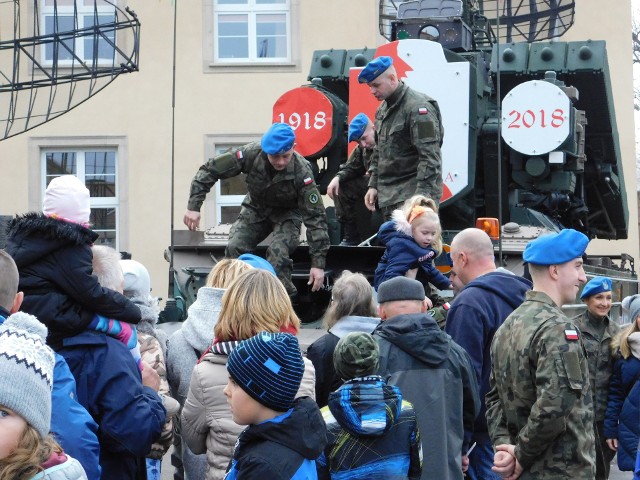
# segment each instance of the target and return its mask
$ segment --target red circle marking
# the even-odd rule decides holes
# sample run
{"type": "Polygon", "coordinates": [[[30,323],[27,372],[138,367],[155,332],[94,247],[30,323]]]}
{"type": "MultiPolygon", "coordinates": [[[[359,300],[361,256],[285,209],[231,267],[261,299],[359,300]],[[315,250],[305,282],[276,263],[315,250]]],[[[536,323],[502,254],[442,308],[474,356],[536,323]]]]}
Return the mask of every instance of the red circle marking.
{"type": "Polygon", "coordinates": [[[327,97],[321,92],[313,88],[305,87],[298,87],[283,94],[274,104],[272,122],[285,122],[292,126],[296,135],[296,151],[306,157],[315,155],[323,149],[330,141],[332,137],[333,121],[333,106],[327,97]]]}

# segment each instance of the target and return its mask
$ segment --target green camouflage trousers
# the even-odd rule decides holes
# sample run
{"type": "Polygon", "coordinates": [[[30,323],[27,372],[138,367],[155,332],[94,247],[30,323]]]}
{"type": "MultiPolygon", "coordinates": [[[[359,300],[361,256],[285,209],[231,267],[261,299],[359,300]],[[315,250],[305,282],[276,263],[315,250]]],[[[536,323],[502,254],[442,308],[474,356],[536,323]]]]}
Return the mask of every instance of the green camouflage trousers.
{"type": "Polygon", "coordinates": [[[334,201],[336,209],[336,216],[339,222],[346,224],[356,224],[357,208],[360,204],[364,204],[364,198],[368,188],[368,183],[369,177],[364,175],[357,178],[339,182],[339,194],[335,197],[334,201]]]}
{"type": "Polygon", "coordinates": [[[266,252],[266,258],[274,268],[278,277],[285,287],[289,296],[294,296],[298,292],[292,281],[292,267],[293,263],[290,257],[299,244],[300,230],[302,221],[300,217],[295,215],[283,218],[276,222],[266,219],[255,221],[252,215],[243,208],[237,220],[231,228],[229,242],[225,251],[225,258],[236,258],[245,253],[252,253],[258,244],[264,240],[269,234],[274,233],[266,252]]]}

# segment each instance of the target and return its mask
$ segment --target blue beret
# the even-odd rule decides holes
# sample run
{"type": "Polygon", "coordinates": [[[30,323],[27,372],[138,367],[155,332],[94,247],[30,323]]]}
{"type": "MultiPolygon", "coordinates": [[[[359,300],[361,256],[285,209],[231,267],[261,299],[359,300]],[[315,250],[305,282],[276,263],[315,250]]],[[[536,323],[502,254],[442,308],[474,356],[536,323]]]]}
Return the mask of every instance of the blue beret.
{"type": "Polygon", "coordinates": [[[385,71],[391,66],[393,62],[391,57],[387,56],[382,56],[374,59],[368,63],[365,67],[360,73],[358,77],[358,83],[368,83],[372,81],[385,71]]]}
{"type": "Polygon", "coordinates": [[[599,293],[611,291],[612,289],[612,280],[607,277],[593,277],[585,286],[580,296],[581,299],[595,295],[599,293]]]}
{"type": "Polygon", "coordinates": [[[360,113],[354,117],[349,125],[349,129],[348,140],[349,142],[353,141],[357,141],[361,138],[365,131],[369,123],[371,123],[369,118],[363,113],[360,113]]]}
{"type": "Polygon", "coordinates": [[[259,256],[252,254],[243,254],[238,257],[238,259],[248,264],[254,268],[259,269],[265,270],[275,275],[277,275],[272,265],[265,259],[259,256]]]}
{"type": "Polygon", "coordinates": [[[274,123],[266,133],[262,136],[261,143],[262,150],[266,153],[272,155],[283,153],[291,149],[295,141],[295,134],[293,129],[290,125],[283,123],[274,123]]]}
{"type": "Polygon", "coordinates": [[[587,247],[589,240],[587,236],[582,233],[572,229],[565,229],[557,233],[550,233],[528,243],[525,248],[523,255],[523,260],[531,264],[544,265],[555,265],[565,263],[571,260],[582,256],[587,247]]]}

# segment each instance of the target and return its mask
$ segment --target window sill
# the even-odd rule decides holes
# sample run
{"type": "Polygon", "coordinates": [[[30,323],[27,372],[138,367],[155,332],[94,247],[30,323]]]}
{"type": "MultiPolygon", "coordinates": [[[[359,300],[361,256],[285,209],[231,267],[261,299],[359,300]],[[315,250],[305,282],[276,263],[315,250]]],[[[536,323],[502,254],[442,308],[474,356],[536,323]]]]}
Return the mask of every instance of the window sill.
{"type": "Polygon", "coordinates": [[[271,72],[275,73],[290,72],[300,72],[302,67],[297,63],[266,63],[249,62],[245,63],[213,63],[205,64],[204,71],[205,74],[210,73],[258,73],[271,72]]]}

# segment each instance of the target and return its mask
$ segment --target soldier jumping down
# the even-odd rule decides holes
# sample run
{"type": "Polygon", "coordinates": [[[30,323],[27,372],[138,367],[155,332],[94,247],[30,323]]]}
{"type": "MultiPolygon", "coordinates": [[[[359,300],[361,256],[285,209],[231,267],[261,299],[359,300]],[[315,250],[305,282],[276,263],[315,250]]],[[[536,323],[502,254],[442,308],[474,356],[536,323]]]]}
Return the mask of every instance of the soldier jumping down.
{"type": "Polygon", "coordinates": [[[311,266],[308,284],[313,292],[319,290],[323,285],[326,254],[330,247],[325,210],[308,161],[294,151],[296,137],[293,130],[288,124],[276,123],[263,135],[260,143],[254,142],[211,159],[201,166],[192,181],[187,211],[183,221],[191,231],[199,227],[201,206],[207,194],[217,180],[230,178],[245,172],[248,192],[243,201],[241,211],[230,232],[230,238],[225,253],[225,257],[234,258],[253,249],[272,232],[273,236],[266,253],[267,260],[271,263],[290,296],[294,297],[297,291],[291,279],[292,265],[290,255],[299,244],[300,230],[303,221],[307,229],[306,233],[311,257],[311,266]]]}

